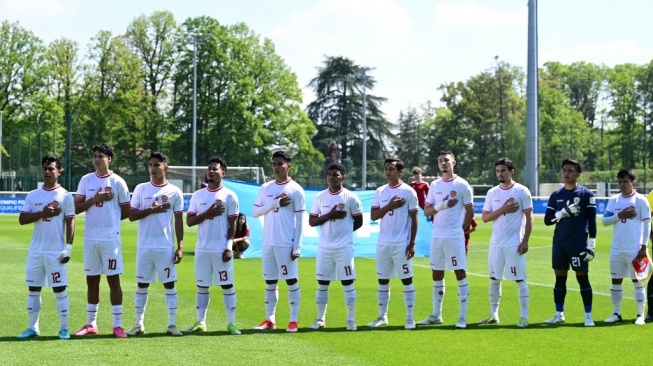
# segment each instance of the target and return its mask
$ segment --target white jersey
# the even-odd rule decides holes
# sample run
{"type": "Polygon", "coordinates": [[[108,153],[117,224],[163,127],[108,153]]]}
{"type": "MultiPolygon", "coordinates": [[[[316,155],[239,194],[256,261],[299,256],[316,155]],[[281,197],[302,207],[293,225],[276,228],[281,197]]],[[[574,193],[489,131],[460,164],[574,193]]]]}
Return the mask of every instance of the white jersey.
{"type": "Polygon", "coordinates": [[[151,207],[155,201],[161,204],[168,202],[171,206],[167,211],[159,213],[151,214],[144,218],[138,220],[138,238],[137,242],[139,248],[174,248],[175,239],[173,218],[175,213],[183,212],[183,193],[179,188],[167,182],[159,186],[151,182],[138,184],[133,193],[131,201],[131,210],[142,210],[151,207]]]}
{"type": "Polygon", "coordinates": [[[299,184],[289,178],[285,183],[279,183],[273,180],[263,184],[259,190],[254,206],[261,207],[265,206],[282,194],[287,195],[291,200],[291,204],[285,207],[281,207],[267,212],[264,217],[262,245],[292,247],[294,246],[295,230],[296,226],[295,219],[295,213],[305,211],[305,194],[303,189],[299,184]]]}
{"type": "Polygon", "coordinates": [[[86,201],[92,199],[97,192],[113,192],[114,198],[110,201],[97,203],[89,208],[86,212],[86,221],[84,233],[84,238],[88,240],[109,240],[120,239],[121,205],[130,203],[130,198],[128,188],[126,182],[119,176],[112,172],[104,176],[98,176],[97,173],[91,173],[83,176],[79,183],[76,195],[79,197],[84,197],[86,201]]]}
{"type": "Polygon", "coordinates": [[[651,219],[651,210],[646,198],[633,190],[632,194],[626,197],[619,194],[611,196],[606,207],[606,212],[612,212],[616,215],[625,210],[630,211],[634,211],[638,214],[632,219],[618,220],[614,225],[613,239],[611,245],[611,254],[622,253],[636,252],[640,249],[640,245],[648,242],[648,236],[642,237],[643,226],[643,222],[651,219]]]}
{"type": "Polygon", "coordinates": [[[317,194],[313,200],[310,215],[318,217],[328,214],[334,206],[338,206],[337,210],[346,212],[346,216],[344,219],[330,220],[320,225],[320,235],[318,244],[320,248],[335,249],[346,247],[351,247],[353,244],[353,228],[354,216],[362,216],[362,204],[358,196],[354,194],[346,188],[342,188],[339,192],[333,193],[327,189],[317,194]]]}
{"type": "Polygon", "coordinates": [[[459,236],[464,236],[462,225],[464,217],[462,213],[464,206],[469,206],[473,205],[473,197],[472,189],[468,182],[459,176],[456,176],[449,180],[442,178],[438,179],[431,183],[427,197],[425,201],[425,207],[431,207],[451,199],[458,199],[457,204],[450,208],[445,209],[436,213],[433,220],[432,238],[443,238],[459,236]]]}
{"type": "Polygon", "coordinates": [[[408,212],[418,211],[418,202],[417,195],[414,189],[401,181],[398,185],[394,186],[387,184],[377,188],[372,205],[372,209],[379,209],[385,206],[396,196],[404,199],[407,202],[401,207],[387,212],[384,217],[380,220],[380,229],[377,241],[377,245],[405,246],[409,243],[411,232],[411,224],[412,220],[408,212]]]}
{"type": "Polygon", "coordinates": [[[40,188],[29,192],[25,199],[25,203],[21,210],[24,213],[32,213],[41,212],[47,205],[51,203],[56,207],[60,207],[62,212],[58,215],[53,217],[40,219],[34,222],[34,229],[30,243],[29,252],[36,253],[59,253],[64,249],[65,239],[65,218],[75,217],[74,197],[66,190],[58,185],[52,189],[40,188]]]}
{"type": "Polygon", "coordinates": [[[214,204],[220,204],[224,207],[224,211],[222,215],[207,219],[197,225],[198,231],[198,239],[195,249],[196,252],[222,252],[226,249],[228,237],[229,222],[228,218],[233,217],[237,217],[239,212],[239,203],[236,194],[231,190],[223,186],[213,191],[207,187],[197,191],[192,195],[187,215],[192,216],[204,213],[214,204]]]}
{"type": "Polygon", "coordinates": [[[504,188],[500,185],[493,187],[488,192],[483,207],[483,213],[488,213],[496,211],[502,208],[506,201],[519,204],[519,209],[515,212],[502,215],[492,222],[492,234],[490,242],[490,246],[502,247],[519,245],[524,236],[525,231],[526,219],[524,212],[533,210],[532,198],[528,188],[518,183],[514,182],[510,187],[504,188]]]}

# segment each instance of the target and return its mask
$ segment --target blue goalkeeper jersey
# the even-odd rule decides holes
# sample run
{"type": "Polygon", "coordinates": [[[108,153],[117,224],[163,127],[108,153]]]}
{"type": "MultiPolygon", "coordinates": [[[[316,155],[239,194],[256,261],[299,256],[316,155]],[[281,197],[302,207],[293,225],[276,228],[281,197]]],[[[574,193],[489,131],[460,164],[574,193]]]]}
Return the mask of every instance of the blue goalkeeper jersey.
{"type": "Polygon", "coordinates": [[[592,238],[596,238],[596,207],[594,194],[588,189],[582,185],[578,185],[572,190],[568,190],[563,187],[554,192],[549,199],[545,216],[545,225],[551,225],[556,224],[553,239],[553,243],[571,243],[586,242],[588,237],[592,238]],[[576,203],[580,208],[580,212],[576,215],[556,221],[555,221],[555,212],[562,210],[566,205],[576,203]]]}

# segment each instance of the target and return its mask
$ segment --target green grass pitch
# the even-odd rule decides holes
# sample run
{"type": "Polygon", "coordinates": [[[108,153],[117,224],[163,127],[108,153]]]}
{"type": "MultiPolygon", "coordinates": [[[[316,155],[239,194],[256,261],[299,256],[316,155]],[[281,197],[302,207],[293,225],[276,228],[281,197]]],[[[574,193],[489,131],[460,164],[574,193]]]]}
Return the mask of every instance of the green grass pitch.
{"type": "MultiPolygon", "coordinates": [[[[101,335],[67,341],[57,340],[58,319],[51,289],[44,288],[40,325],[42,335],[36,339],[20,341],[14,337],[28,325],[25,307],[27,290],[24,284],[24,264],[33,225],[19,226],[16,215],[1,215],[0,220],[0,241],[5,256],[0,271],[3,283],[0,304],[3,316],[0,325],[0,365],[67,364],[120,365],[173,364],[196,365],[216,364],[249,365],[351,365],[492,364],[537,365],[624,364],[642,360],[640,352],[653,335],[653,325],[637,326],[633,324],[636,313],[632,287],[624,281],[623,324],[607,325],[600,321],[610,315],[608,255],[612,229],[599,227],[597,257],[590,266],[594,298],[594,316],[597,326],[589,329],[583,326],[583,307],[574,277],[569,278],[566,311],[567,323],[559,326],[544,325],[541,321],[553,315],[552,285],[554,278],[550,265],[550,247],[552,228],[544,226],[541,217],[537,218],[531,239],[527,265],[531,295],[530,328],[516,329],[519,313],[516,285],[504,280],[500,311],[501,325],[479,326],[474,324],[489,314],[487,267],[487,254],[491,225],[481,223],[472,238],[468,262],[469,281],[471,289],[467,330],[454,329],[458,313],[457,289],[453,273],[447,273],[443,325],[420,327],[412,332],[403,329],[405,319],[401,283],[395,279],[391,281],[392,294],[389,311],[390,327],[371,330],[364,325],[377,317],[375,263],[371,258],[357,258],[357,332],[345,332],[345,310],[341,284],[332,282],[325,330],[316,331],[308,329],[315,316],[315,259],[300,258],[302,300],[298,334],[285,334],[288,311],[285,283],[280,283],[280,299],[277,313],[278,331],[259,333],[248,330],[264,319],[263,296],[264,288],[258,259],[243,259],[235,262],[236,289],[238,298],[237,322],[244,334],[240,336],[226,335],[226,320],[220,287],[213,287],[207,322],[210,330],[206,333],[173,338],[165,334],[167,319],[162,286],[158,284],[151,287],[145,319],[147,334],[129,339],[116,339],[111,336],[111,317],[107,286],[103,281],[98,323],[101,335]]],[[[177,320],[178,328],[186,328],[195,322],[195,292],[192,253],[196,236],[195,230],[186,228],[184,260],[178,267],[179,310],[177,320]]],[[[69,294],[71,301],[71,333],[85,323],[86,288],[82,265],[83,216],[79,216],[73,258],[68,266],[69,294]]],[[[133,307],[136,229],[136,223],[123,222],[123,237],[125,274],[122,278],[124,297],[124,327],[130,329],[134,320],[133,307]]],[[[427,258],[415,258],[416,317],[419,321],[431,312],[431,279],[427,258]]]]}

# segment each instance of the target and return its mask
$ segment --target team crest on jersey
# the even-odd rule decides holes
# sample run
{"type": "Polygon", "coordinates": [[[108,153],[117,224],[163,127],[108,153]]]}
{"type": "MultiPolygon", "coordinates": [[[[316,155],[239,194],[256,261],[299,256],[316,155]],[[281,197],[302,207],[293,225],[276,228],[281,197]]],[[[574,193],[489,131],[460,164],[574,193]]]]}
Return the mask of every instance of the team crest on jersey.
{"type": "Polygon", "coordinates": [[[510,197],[508,200],[509,205],[510,204],[513,204],[515,201],[514,197],[510,197]]]}
{"type": "Polygon", "coordinates": [[[217,206],[223,205],[222,204],[222,200],[220,199],[216,199],[215,203],[216,205],[217,206]]]}
{"type": "Polygon", "coordinates": [[[594,205],[595,203],[595,197],[590,197],[589,201],[590,205],[594,205]]]}
{"type": "Polygon", "coordinates": [[[577,206],[580,202],[580,197],[574,197],[574,204],[577,204],[577,206]]]}
{"type": "Polygon", "coordinates": [[[51,203],[51,205],[55,208],[57,208],[59,204],[60,203],[56,200],[53,200],[51,203]]]}
{"type": "Polygon", "coordinates": [[[454,198],[456,196],[457,192],[455,190],[451,190],[453,191],[450,191],[450,197],[454,198]]]}
{"type": "Polygon", "coordinates": [[[104,190],[105,192],[110,193],[112,192],[112,188],[110,187],[105,187],[104,190]]]}
{"type": "Polygon", "coordinates": [[[345,206],[344,203],[338,203],[337,208],[338,206],[338,210],[344,210],[345,206]]]}
{"type": "Polygon", "coordinates": [[[166,195],[162,195],[161,198],[162,202],[164,203],[168,201],[169,197],[166,195]]]}
{"type": "Polygon", "coordinates": [[[633,206],[629,206],[628,208],[624,209],[624,211],[635,211],[635,207],[633,206]]]}

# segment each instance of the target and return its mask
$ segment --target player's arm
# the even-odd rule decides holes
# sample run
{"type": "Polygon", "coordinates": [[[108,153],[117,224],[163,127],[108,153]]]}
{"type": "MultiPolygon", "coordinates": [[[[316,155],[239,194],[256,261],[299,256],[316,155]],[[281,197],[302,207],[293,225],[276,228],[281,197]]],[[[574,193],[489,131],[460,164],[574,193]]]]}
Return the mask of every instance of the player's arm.
{"type": "MultiPolygon", "coordinates": [[[[263,205],[257,205],[256,201],[252,210],[252,215],[256,218],[262,216],[266,214],[270,211],[282,207],[288,206],[291,201],[290,197],[282,194],[267,204],[263,205]]],[[[259,192],[259,198],[257,198],[257,203],[262,201],[261,197],[265,193],[262,189],[259,192]]]]}
{"type": "Polygon", "coordinates": [[[619,216],[614,214],[614,212],[606,210],[604,213],[602,218],[602,222],[603,226],[607,226],[612,225],[619,221],[619,216]]]}
{"type": "Polygon", "coordinates": [[[23,225],[32,223],[45,218],[49,218],[57,216],[61,213],[61,208],[55,207],[51,204],[47,204],[42,211],[36,212],[21,212],[19,216],[19,221],[20,225],[23,225]]]}
{"type": "Polygon", "coordinates": [[[363,223],[363,218],[362,214],[357,214],[359,215],[354,215],[352,216],[353,220],[353,231],[355,231],[362,227],[363,223]]]}
{"type": "Polygon", "coordinates": [[[462,224],[463,231],[470,225],[472,220],[474,217],[474,209],[473,204],[468,204],[464,206],[465,212],[465,216],[463,222],[463,226],[462,224]]]}
{"type": "Polygon", "coordinates": [[[418,227],[418,220],[417,216],[418,210],[413,210],[408,213],[411,219],[410,235],[410,239],[408,244],[406,248],[406,258],[411,259],[415,254],[415,243],[418,227]]]}
{"type": "Polygon", "coordinates": [[[394,196],[388,203],[388,204],[382,207],[372,207],[371,212],[371,220],[374,221],[378,220],[382,218],[389,212],[395,209],[403,206],[406,202],[406,200],[398,196],[394,196]]]}
{"type": "Polygon", "coordinates": [[[330,220],[344,219],[347,215],[346,211],[342,211],[338,210],[337,205],[334,205],[333,207],[327,214],[318,216],[313,214],[309,215],[309,225],[312,227],[319,226],[325,223],[330,220]]]}
{"type": "Polygon", "coordinates": [[[74,216],[65,217],[64,223],[65,231],[65,242],[64,249],[59,253],[58,260],[62,263],[66,263],[70,261],[72,250],[72,243],[73,245],[75,227],[74,216]]]}
{"type": "Polygon", "coordinates": [[[227,241],[227,245],[222,255],[222,259],[225,263],[231,260],[233,256],[233,248],[234,238],[236,230],[238,215],[233,215],[228,217],[227,241]]]}
{"type": "MultiPolygon", "coordinates": [[[[494,211],[483,211],[482,215],[482,219],[485,223],[496,220],[501,216],[510,213],[516,212],[519,208],[519,203],[517,202],[510,203],[507,199],[502,206],[498,209],[494,211]]],[[[487,201],[487,196],[486,199],[487,201]]]]}
{"type": "Polygon", "coordinates": [[[120,204],[121,214],[121,218],[119,219],[123,220],[129,218],[131,214],[131,209],[130,202],[128,201],[120,204]]]}
{"type": "Polygon", "coordinates": [[[555,198],[553,194],[549,199],[545,213],[544,222],[546,226],[550,226],[556,224],[557,220],[555,215],[556,211],[555,206],[555,198]]]}
{"type": "Polygon", "coordinates": [[[523,211],[525,219],[524,235],[518,247],[518,254],[525,254],[529,249],[529,245],[528,245],[533,226],[533,209],[528,209],[523,211]]]}
{"type": "MultiPolygon", "coordinates": [[[[152,206],[146,208],[142,210],[137,209],[131,206],[131,212],[129,218],[130,221],[136,221],[144,218],[152,214],[161,213],[167,211],[170,207],[169,203],[160,204],[155,201],[152,206]]],[[[182,223],[183,225],[183,220],[182,223]]]]}
{"type": "Polygon", "coordinates": [[[292,260],[299,258],[301,253],[301,249],[303,232],[303,221],[304,210],[298,211],[294,213],[295,223],[295,235],[293,243],[294,243],[293,248],[293,252],[291,256],[292,260]]]}
{"type": "Polygon", "coordinates": [[[183,242],[184,234],[183,215],[183,211],[179,211],[174,213],[175,232],[177,243],[177,249],[175,252],[175,258],[174,260],[175,264],[180,262],[183,256],[183,242]]]}

